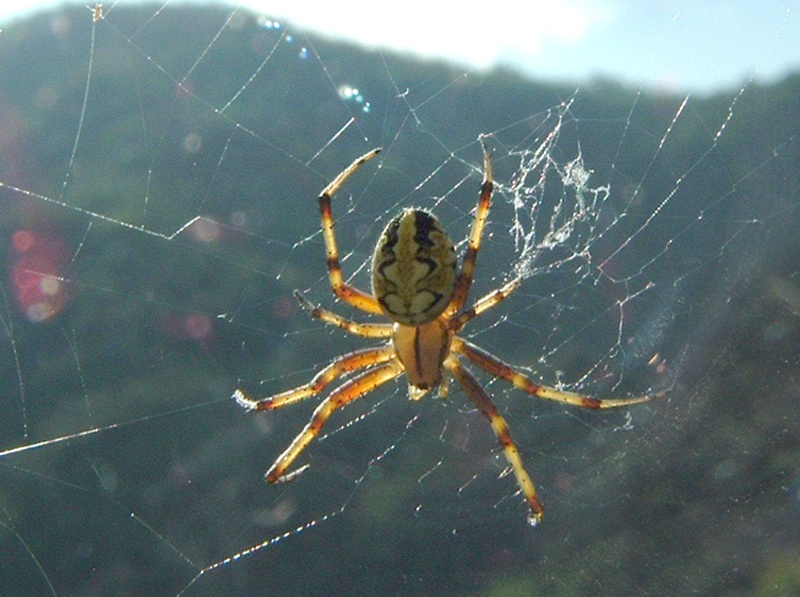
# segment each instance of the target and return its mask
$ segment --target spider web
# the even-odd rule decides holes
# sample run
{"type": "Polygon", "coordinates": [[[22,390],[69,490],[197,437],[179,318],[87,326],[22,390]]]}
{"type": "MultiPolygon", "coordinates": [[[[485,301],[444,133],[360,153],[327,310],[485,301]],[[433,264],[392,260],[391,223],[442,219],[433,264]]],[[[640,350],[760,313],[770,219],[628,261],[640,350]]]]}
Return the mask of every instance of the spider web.
{"type": "Polygon", "coordinates": [[[0,585],[4,594],[141,594],[188,595],[288,593],[617,593],[635,588],[652,594],[796,592],[799,529],[789,524],[798,510],[797,319],[798,78],[768,87],[754,82],[708,97],[650,93],[599,82],[582,87],[534,84],[508,72],[484,73],[342,46],[241,9],[139,8],[118,1],[96,20],[84,6],[41,15],[3,30],[5,80],[19,84],[2,90],[0,197],[7,269],[2,284],[2,398],[0,402],[0,540],[4,554],[0,585]],[[320,188],[356,156],[379,144],[383,154],[352,177],[332,202],[344,271],[358,287],[368,288],[369,258],[383,222],[409,204],[434,210],[463,250],[482,174],[481,139],[492,151],[496,189],[471,294],[478,297],[518,275],[525,280],[513,296],[469,324],[464,335],[541,382],[598,397],[621,397],[665,390],[670,394],[642,406],[602,414],[536,401],[485,376],[481,378],[507,422],[545,503],[545,522],[535,530],[525,525],[525,506],[490,428],[455,386],[447,400],[408,401],[402,382],[381,388],[336,415],[300,461],[312,466],[290,483],[267,487],[262,474],[308,420],[314,400],[265,415],[244,414],[228,397],[237,386],[263,396],[303,383],[332,358],[366,343],[310,320],[291,298],[292,290],[350,317],[330,295],[315,200],[320,188]]]}

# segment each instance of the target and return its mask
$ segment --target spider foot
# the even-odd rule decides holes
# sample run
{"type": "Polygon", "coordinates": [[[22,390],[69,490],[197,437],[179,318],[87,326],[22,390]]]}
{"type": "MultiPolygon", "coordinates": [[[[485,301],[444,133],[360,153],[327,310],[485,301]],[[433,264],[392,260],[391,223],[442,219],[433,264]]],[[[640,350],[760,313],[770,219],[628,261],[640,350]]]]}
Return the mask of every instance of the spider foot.
{"type": "Polygon", "coordinates": [[[305,298],[305,297],[299,290],[295,290],[293,294],[295,298],[305,310],[311,312],[313,316],[317,317],[319,315],[315,315],[315,311],[317,314],[319,311],[318,307],[305,298]]]}
{"type": "Polygon", "coordinates": [[[260,401],[254,400],[248,397],[239,389],[238,389],[232,394],[231,398],[233,398],[239,406],[249,411],[252,410],[258,410],[259,408],[260,401]]]}
{"type": "Polygon", "coordinates": [[[527,518],[527,523],[532,527],[537,527],[542,521],[542,511],[538,512],[530,512],[527,518]]]}

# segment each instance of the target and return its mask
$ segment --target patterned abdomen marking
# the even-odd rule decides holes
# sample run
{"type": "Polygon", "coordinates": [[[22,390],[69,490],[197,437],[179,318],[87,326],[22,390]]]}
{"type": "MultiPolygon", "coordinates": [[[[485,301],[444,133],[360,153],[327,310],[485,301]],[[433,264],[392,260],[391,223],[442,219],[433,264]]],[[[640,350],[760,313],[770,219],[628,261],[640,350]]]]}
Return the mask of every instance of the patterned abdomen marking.
{"type": "Polygon", "coordinates": [[[453,245],[442,225],[431,213],[418,209],[407,209],[390,221],[382,233],[373,255],[372,272],[373,292],[386,315],[396,322],[408,326],[416,326],[433,320],[443,312],[452,298],[456,282],[456,258],[453,245]]]}

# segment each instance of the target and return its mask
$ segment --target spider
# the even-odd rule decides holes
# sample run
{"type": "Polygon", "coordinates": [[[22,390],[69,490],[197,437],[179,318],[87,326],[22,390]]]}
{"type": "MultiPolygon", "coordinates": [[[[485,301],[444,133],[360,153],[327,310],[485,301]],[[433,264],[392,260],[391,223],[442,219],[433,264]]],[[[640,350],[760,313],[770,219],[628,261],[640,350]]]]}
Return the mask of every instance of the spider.
{"type": "Polygon", "coordinates": [[[98,3],[93,7],[89,7],[93,14],[93,23],[96,23],[104,17],[103,11],[104,7],[103,3],[98,3]]]}
{"type": "Polygon", "coordinates": [[[488,352],[456,334],[471,320],[505,300],[522,282],[517,277],[465,308],[493,190],[492,163],[488,148],[483,144],[484,176],[460,271],[453,245],[441,223],[430,211],[409,207],[389,222],[382,232],[372,258],[372,294],[363,291],[343,281],[331,207],[332,196],[355,171],[379,153],[379,147],[358,158],[325,187],[318,198],[331,288],[335,296],[361,311],[390,318],[388,323],[358,323],[309,302],[298,290],[294,293],[301,306],[314,317],[360,337],[387,339],[382,345],[358,350],[340,356],[316,374],[310,382],[266,398],[253,400],[237,389],[232,397],[246,410],[274,410],[318,394],[340,376],[354,374],[318,404],[311,419],[266,473],[268,483],[287,481],[304,471],[309,464],[287,473],[293,462],[319,433],[334,411],[403,374],[407,377],[409,398],[417,401],[435,387],[441,397],[447,396],[449,376],[459,383],[469,399],[491,425],[530,509],[529,520],[534,526],[542,521],[543,507],[504,419],[464,360],[534,396],[588,409],[609,409],[645,402],[653,396],[608,400],[592,398],[539,384],[488,352]]]}

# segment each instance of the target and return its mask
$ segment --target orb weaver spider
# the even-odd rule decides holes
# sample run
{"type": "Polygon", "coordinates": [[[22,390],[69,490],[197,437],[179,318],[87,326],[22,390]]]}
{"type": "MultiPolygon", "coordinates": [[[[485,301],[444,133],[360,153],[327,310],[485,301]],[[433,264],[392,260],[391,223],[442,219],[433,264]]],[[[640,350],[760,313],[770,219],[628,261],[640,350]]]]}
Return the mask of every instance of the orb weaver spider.
{"type": "Polygon", "coordinates": [[[488,352],[456,334],[471,320],[500,303],[520,285],[522,279],[516,278],[465,308],[483,232],[487,220],[493,188],[491,156],[483,144],[484,176],[460,272],[453,244],[438,219],[427,210],[407,208],[387,224],[375,248],[372,260],[372,295],[343,281],[331,209],[332,196],[356,170],[379,153],[380,149],[374,149],[358,158],[327,185],[318,197],[330,285],[335,296],[361,311],[390,318],[391,323],[359,323],[312,304],[297,290],[294,296],[312,317],[361,337],[389,339],[385,344],[344,354],[317,373],[311,381],[295,388],[263,399],[250,399],[238,388],[233,395],[238,404],[249,410],[274,410],[318,394],[337,378],[359,371],[330,393],[316,408],[309,422],[268,470],[266,480],[271,483],[288,481],[304,471],[309,464],[287,473],[292,463],[319,433],[334,411],[405,373],[410,398],[417,401],[436,386],[441,397],[447,396],[449,375],[461,385],[468,398],[488,421],[498,440],[531,511],[529,520],[533,526],[541,522],[543,510],[534,485],[523,464],[506,422],[472,372],[462,364],[462,359],[534,396],[588,409],[609,409],[641,403],[652,398],[648,395],[626,399],[600,400],[538,384],[488,352]]]}

